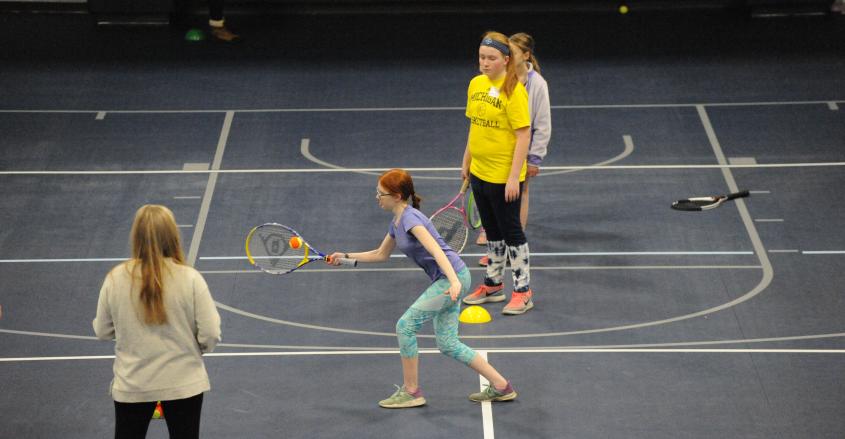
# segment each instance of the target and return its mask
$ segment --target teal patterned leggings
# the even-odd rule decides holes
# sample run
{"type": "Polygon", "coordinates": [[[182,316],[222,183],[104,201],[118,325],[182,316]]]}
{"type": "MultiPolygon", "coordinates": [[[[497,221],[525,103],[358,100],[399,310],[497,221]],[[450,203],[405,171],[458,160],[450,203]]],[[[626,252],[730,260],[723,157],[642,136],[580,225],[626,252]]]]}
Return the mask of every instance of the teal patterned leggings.
{"type": "Polygon", "coordinates": [[[437,347],[445,355],[465,364],[469,365],[476,353],[458,339],[458,321],[461,300],[467,293],[471,285],[471,276],[468,269],[464,268],[457,275],[462,287],[460,297],[454,303],[449,296],[444,296],[445,300],[438,299],[448,288],[450,284],[448,280],[444,278],[439,279],[429,286],[397,322],[396,327],[400,350],[400,355],[405,358],[411,358],[418,355],[418,345],[416,335],[424,324],[429,321],[433,321],[437,347]]]}

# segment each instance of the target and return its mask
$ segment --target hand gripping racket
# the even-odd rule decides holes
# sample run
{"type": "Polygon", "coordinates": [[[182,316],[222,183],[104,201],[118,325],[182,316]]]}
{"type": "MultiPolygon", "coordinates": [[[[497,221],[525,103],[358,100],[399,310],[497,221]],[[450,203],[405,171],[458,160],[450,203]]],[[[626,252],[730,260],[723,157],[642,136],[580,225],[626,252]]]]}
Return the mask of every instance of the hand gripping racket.
{"type": "MultiPolygon", "coordinates": [[[[306,242],[296,231],[289,227],[278,223],[266,223],[253,228],[247,236],[245,246],[246,255],[250,263],[262,271],[272,274],[285,274],[293,272],[311,262],[319,260],[328,262],[328,257],[306,242]]],[[[357,266],[357,260],[344,258],[338,259],[342,265],[357,266]]]]}

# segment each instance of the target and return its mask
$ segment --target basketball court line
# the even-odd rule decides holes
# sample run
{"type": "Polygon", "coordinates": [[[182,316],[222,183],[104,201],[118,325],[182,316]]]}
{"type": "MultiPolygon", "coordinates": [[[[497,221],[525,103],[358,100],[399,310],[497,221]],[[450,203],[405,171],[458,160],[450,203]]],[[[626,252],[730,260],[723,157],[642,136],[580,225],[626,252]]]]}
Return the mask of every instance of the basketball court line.
{"type": "MultiPolygon", "coordinates": [[[[598,354],[748,354],[832,354],[838,355],[845,354],[845,349],[723,349],[701,348],[600,348],[596,349],[568,348],[507,349],[484,348],[486,354],[536,354],[559,353],[598,354]]],[[[284,351],[262,352],[216,352],[203,354],[203,357],[295,357],[318,356],[361,356],[384,355],[399,355],[399,349],[390,350],[358,350],[340,351],[336,350],[320,351],[284,351]]],[[[85,355],[79,356],[12,357],[0,357],[0,363],[40,362],[53,361],[82,361],[115,359],[114,355],[85,355]]],[[[442,354],[438,349],[420,349],[419,354],[442,354]]]]}
{"type": "MultiPolygon", "coordinates": [[[[758,265],[682,265],[678,266],[664,265],[636,266],[576,266],[542,266],[532,265],[531,270],[536,271],[546,271],[567,270],[571,271],[586,270],[722,270],[745,269],[763,269],[758,265]]],[[[293,273],[332,273],[355,272],[417,272],[420,268],[410,267],[401,268],[303,268],[293,273]]],[[[267,274],[257,269],[244,269],[242,270],[198,270],[202,274],[267,274]]],[[[468,267],[468,271],[486,272],[486,267],[468,267]]]]}
{"type": "MultiPolygon", "coordinates": [[[[540,252],[531,254],[532,258],[561,257],[633,257],[644,256],[648,257],[671,256],[744,256],[753,255],[754,251],[667,251],[663,252],[649,251],[641,252],[540,252]]],[[[97,262],[125,262],[129,257],[103,257],[101,258],[30,258],[0,259],[0,263],[74,263],[97,262]]],[[[204,261],[247,261],[247,256],[202,256],[194,259],[194,263],[197,259],[204,261]]],[[[480,257],[486,255],[481,253],[464,253],[459,256],[471,258],[480,257]]],[[[694,267],[715,268],[730,266],[710,265],[702,265],[694,267]]],[[[806,250],[806,254],[822,254],[831,253],[830,251],[812,252],[806,250]]],[[[403,259],[405,255],[391,254],[391,259],[403,259]]],[[[744,265],[740,268],[756,268],[757,266],[744,265]]],[[[303,271],[316,271],[316,269],[303,269],[303,271]]],[[[290,257],[299,260],[302,257],[290,257]]],[[[336,268],[335,270],[343,270],[343,268],[336,268]]],[[[364,268],[355,268],[359,271],[364,268]]]]}
{"type": "MultiPolygon", "coordinates": [[[[161,170],[42,170],[16,171],[0,171],[0,176],[23,176],[40,175],[44,176],[59,175],[167,175],[190,174],[302,174],[325,173],[354,173],[383,172],[393,168],[384,168],[374,167],[372,168],[276,168],[188,170],[181,169],[161,170]]],[[[637,165],[577,165],[545,166],[541,168],[546,171],[580,171],[589,170],[604,171],[627,170],[689,170],[764,169],[805,168],[836,167],[845,167],[845,162],[841,161],[834,162],[800,162],[778,163],[738,164],[685,164],[637,165]]],[[[404,167],[407,172],[461,172],[459,167],[404,167]]]]}
{"type": "MultiPolygon", "coordinates": [[[[591,345],[550,346],[528,347],[501,347],[497,349],[505,349],[510,351],[524,349],[529,351],[547,349],[628,349],[651,348],[667,348],[740,344],[754,344],[793,341],[821,340],[835,338],[845,338],[845,332],[838,332],[834,333],[812,334],[805,335],[742,339],[705,340],[701,341],[681,341],[657,343],[591,345]]],[[[388,348],[341,346],[322,346],[232,343],[218,343],[217,347],[226,348],[255,349],[286,349],[319,351],[332,350],[344,351],[353,350],[372,351],[377,350],[396,351],[395,348],[388,348]]],[[[90,336],[58,333],[7,329],[0,328],[0,333],[29,336],[53,338],[75,339],[91,341],[101,341],[94,336],[90,336]]]]}
{"type": "MultiPolygon", "coordinates": [[[[300,152],[307,160],[330,169],[345,170],[350,170],[350,168],[343,167],[323,160],[314,156],[310,149],[310,138],[302,138],[300,145],[300,152]]],[[[635,147],[631,135],[623,135],[624,150],[618,155],[607,160],[589,165],[591,167],[605,166],[620,161],[629,156],[633,153],[635,147]]],[[[544,177],[548,176],[576,172],[587,168],[562,170],[554,170],[550,171],[544,165],[543,172],[536,177],[544,177]]],[[[413,179],[446,180],[460,180],[460,177],[427,176],[423,175],[415,175],[413,179]]],[[[369,171],[350,171],[364,175],[379,176],[382,173],[369,171]]]]}
{"type": "MultiPolygon", "coordinates": [[[[728,302],[696,312],[659,320],[619,326],[573,331],[565,331],[541,333],[521,334],[464,336],[465,339],[489,339],[553,337],[629,330],[672,323],[679,321],[700,317],[732,307],[751,299],[766,289],[773,279],[773,269],[768,259],[766,250],[760,239],[750,215],[742,199],[738,199],[735,204],[760,262],[763,274],[759,283],[747,293],[728,302]]],[[[388,337],[395,337],[393,333],[340,328],[309,324],[285,320],[249,312],[215,300],[217,307],[242,316],[271,323],[308,329],[352,334],[388,337]]],[[[729,165],[719,143],[714,130],[704,107],[697,105],[697,111],[700,119],[718,163],[722,168],[722,174],[731,192],[738,192],[737,186],[732,174],[726,166],[760,166],[758,165],[729,165]]]]}
{"type": "MultiPolygon", "coordinates": [[[[192,113],[300,113],[323,112],[389,112],[412,111],[466,111],[464,106],[432,106],[428,107],[354,107],[322,108],[274,108],[252,109],[189,109],[105,110],[55,109],[0,109],[0,113],[43,113],[96,114],[100,112],[122,114],[169,114],[192,113]]],[[[845,103],[845,100],[829,100],[758,101],[736,102],[662,103],[650,104],[609,104],[587,105],[552,105],[550,109],[630,109],[653,108],[686,108],[709,107],[782,106],[805,105],[824,105],[831,109],[831,104],[845,103]]]]}
{"type": "MultiPolygon", "coordinates": [[[[194,231],[187,256],[186,263],[191,266],[194,266],[198,254],[200,242],[203,234],[216,183],[218,177],[218,173],[210,173],[208,179],[205,191],[202,199],[197,220],[195,224],[194,231]]],[[[225,116],[211,168],[211,170],[219,170],[221,165],[225,148],[231,129],[234,113],[228,111],[225,116]]]]}

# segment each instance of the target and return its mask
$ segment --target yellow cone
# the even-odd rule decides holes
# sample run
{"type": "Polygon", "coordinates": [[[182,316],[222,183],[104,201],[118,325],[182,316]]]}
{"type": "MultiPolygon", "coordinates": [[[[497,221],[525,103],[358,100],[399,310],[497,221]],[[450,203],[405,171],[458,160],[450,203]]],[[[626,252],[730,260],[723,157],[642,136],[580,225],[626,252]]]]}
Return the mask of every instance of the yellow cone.
{"type": "Polygon", "coordinates": [[[492,319],[488,311],[481,307],[476,305],[472,305],[464,309],[461,313],[459,317],[459,321],[463,323],[474,324],[486,323],[491,321],[492,319]]]}

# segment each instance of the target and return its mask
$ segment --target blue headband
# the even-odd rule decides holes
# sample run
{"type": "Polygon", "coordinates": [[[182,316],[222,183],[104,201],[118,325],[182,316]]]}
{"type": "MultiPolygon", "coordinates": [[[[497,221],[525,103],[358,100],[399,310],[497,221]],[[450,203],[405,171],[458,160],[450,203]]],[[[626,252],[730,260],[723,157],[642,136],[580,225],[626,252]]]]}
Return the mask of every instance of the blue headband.
{"type": "Polygon", "coordinates": [[[509,56],[510,54],[509,46],[508,45],[492,39],[488,37],[482,40],[481,45],[486,46],[492,47],[498,50],[504,54],[504,55],[509,56]]]}

